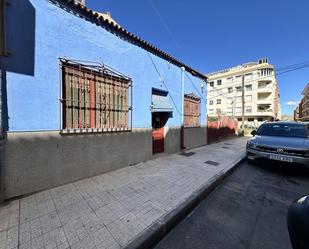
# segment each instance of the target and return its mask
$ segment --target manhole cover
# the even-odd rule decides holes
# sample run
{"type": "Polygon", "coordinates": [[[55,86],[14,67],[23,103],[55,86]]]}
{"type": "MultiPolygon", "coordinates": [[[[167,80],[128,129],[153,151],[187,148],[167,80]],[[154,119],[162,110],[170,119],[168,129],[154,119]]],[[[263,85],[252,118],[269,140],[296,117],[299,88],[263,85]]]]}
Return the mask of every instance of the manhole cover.
{"type": "Polygon", "coordinates": [[[222,148],[227,149],[228,149],[230,148],[226,146],[222,146],[222,148]]]}
{"type": "Polygon", "coordinates": [[[193,155],[196,153],[192,152],[183,152],[179,153],[179,155],[186,156],[188,157],[193,155]]]}
{"type": "Polygon", "coordinates": [[[220,163],[213,161],[209,160],[203,163],[208,164],[214,166],[218,166],[220,163]]]}

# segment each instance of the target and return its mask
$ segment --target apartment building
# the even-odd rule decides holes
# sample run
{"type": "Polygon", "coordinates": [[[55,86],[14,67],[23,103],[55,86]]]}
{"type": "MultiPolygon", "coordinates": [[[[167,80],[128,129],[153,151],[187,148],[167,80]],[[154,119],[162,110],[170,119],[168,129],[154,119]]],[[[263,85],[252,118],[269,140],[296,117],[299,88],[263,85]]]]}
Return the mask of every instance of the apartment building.
{"type": "Polygon", "coordinates": [[[242,121],[242,96],[244,93],[244,106],[245,126],[256,127],[263,122],[278,119],[280,119],[281,113],[279,97],[279,90],[274,66],[268,63],[267,59],[262,59],[257,62],[253,62],[247,63],[213,73],[207,74],[208,82],[207,101],[208,99],[207,111],[208,117],[215,117],[219,115],[231,116],[237,118],[240,124],[242,121]],[[244,80],[244,89],[242,89],[242,83],[244,80]]]}
{"type": "Polygon", "coordinates": [[[299,121],[309,121],[309,81],[308,83],[302,92],[303,97],[300,103],[298,108],[300,109],[301,107],[301,118],[300,116],[299,121]]]}
{"type": "Polygon", "coordinates": [[[294,121],[302,121],[302,116],[303,116],[302,112],[303,112],[302,110],[303,100],[301,100],[294,111],[294,121]]]}

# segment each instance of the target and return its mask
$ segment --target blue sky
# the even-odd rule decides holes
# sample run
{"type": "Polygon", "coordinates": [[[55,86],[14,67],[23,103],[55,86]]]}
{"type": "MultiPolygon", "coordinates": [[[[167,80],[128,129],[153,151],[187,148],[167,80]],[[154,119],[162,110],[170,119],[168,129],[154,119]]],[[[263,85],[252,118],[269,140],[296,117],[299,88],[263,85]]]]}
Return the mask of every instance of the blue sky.
{"type": "MultiPolygon", "coordinates": [[[[299,63],[309,61],[309,0],[303,0],[218,0],[214,1],[194,0],[102,0],[98,1],[86,0],[87,7],[102,12],[110,11],[113,17],[120,25],[196,69],[204,73],[215,71],[265,57],[277,68],[299,63]]],[[[298,102],[301,98],[301,91],[309,81],[309,67],[284,74],[278,76],[281,99],[282,114],[291,114],[296,105],[287,105],[288,102],[298,102]]]]}

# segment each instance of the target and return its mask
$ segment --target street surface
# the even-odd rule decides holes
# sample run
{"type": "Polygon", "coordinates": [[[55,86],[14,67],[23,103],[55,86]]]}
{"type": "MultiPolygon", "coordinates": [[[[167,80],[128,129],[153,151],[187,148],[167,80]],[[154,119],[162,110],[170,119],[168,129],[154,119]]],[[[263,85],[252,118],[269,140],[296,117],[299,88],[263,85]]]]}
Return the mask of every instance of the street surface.
{"type": "Polygon", "coordinates": [[[291,249],[286,222],[286,215],[289,204],[294,200],[304,194],[309,194],[309,173],[296,171],[289,169],[283,169],[266,165],[251,165],[245,162],[214,191],[185,219],[168,234],[155,248],[156,249],[224,249],[240,249],[244,248],[257,249],[291,249]]]}

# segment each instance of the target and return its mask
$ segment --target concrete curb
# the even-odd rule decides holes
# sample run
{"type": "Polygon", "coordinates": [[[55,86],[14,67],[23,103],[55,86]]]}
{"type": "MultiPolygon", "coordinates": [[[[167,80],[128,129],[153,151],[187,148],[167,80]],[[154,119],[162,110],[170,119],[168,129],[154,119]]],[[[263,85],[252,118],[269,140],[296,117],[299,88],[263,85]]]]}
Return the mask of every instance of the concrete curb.
{"type": "Polygon", "coordinates": [[[201,202],[229,175],[244,161],[246,155],[244,155],[238,159],[234,163],[234,165],[227,170],[224,170],[215,176],[201,188],[194,193],[180,205],[149,227],[140,235],[123,248],[128,249],[140,249],[151,248],[156,244],[166,235],[181,221],[201,202]]]}

